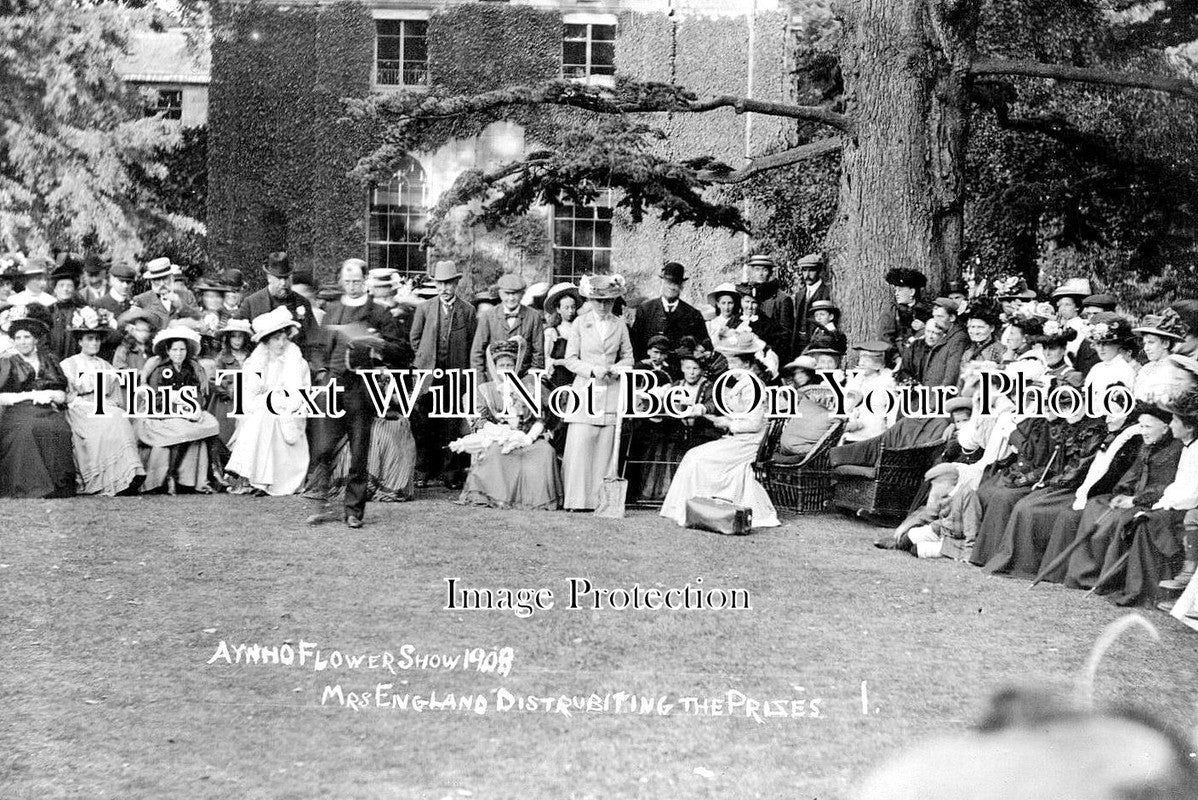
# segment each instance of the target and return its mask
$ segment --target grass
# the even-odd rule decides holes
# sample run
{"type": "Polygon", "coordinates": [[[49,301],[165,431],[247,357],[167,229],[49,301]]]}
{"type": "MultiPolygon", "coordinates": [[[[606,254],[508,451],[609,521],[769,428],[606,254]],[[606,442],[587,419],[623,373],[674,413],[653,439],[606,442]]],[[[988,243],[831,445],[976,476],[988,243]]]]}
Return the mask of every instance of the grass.
{"type": "MultiPolygon", "coordinates": [[[[1123,612],[1083,593],[989,576],[951,561],[920,561],[869,547],[877,531],[833,516],[792,519],[783,527],[736,539],[680,529],[645,510],[619,522],[566,513],[529,514],[461,508],[436,494],[408,505],[369,505],[365,529],[303,526],[307,506],[297,498],[202,497],[5,501],[0,530],[0,597],[4,654],[0,661],[0,792],[4,797],[653,798],[844,798],[870,767],[912,738],[970,724],[991,692],[1012,682],[1071,689],[1096,636],[1123,612]],[[756,699],[820,699],[821,717],[754,719],[738,716],[413,712],[321,706],[324,685],[371,692],[378,681],[395,682],[394,691],[568,695],[614,692],[719,698],[734,689],[756,699]],[[702,575],[706,586],[747,588],[754,607],[748,612],[574,611],[557,608],[518,620],[512,613],[444,611],[444,578],[457,576],[474,587],[550,587],[561,600],[568,577],[585,577],[600,587],[679,586],[702,575]],[[360,669],[320,672],[286,666],[207,664],[222,639],[230,644],[314,641],[324,651],[396,653],[407,643],[423,653],[512,646],[515,662],[508,678],[472,671],[405,671],[394,677],[360,669]],[[870,714],[862,714],[861,682],[866,681],[870,714]]],[[[1101,702],[1137,702],[1185,727],[1194,725],[1198,687],[1192,633],[1164,615],[1149,614],[1163,636],[1159,645],[1136,633],[1118,642],[1103,663],[1097,686],[1101,702]]]]}

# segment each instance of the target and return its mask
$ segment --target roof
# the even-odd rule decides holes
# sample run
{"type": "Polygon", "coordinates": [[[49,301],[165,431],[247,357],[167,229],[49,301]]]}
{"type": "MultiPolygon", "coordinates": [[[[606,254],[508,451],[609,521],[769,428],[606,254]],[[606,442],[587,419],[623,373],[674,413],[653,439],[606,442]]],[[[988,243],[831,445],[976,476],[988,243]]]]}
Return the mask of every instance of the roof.
{"type": "Polygon", "coordinates": [[[194,43],[188,44],[189,29],[176,28],[161,32],[139,32],[130,36],[128,55],[117,64],[117,70],[123,79],[130,82],[141,82],[207,84],[210,80],[210,55],[208,43],[201,35],[196,35],[194,43]]]}

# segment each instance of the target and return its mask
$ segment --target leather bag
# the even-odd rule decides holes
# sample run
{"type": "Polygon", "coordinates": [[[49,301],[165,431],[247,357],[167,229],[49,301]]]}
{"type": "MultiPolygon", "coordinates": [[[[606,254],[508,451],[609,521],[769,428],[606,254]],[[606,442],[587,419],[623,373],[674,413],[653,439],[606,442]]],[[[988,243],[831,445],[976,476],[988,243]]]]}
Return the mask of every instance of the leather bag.
{"type": "Polygon", "coordinates": [[[752,511],[749,507],[738,505],[726,499],[710,497],[697,497],[687,500],[685,507],[686,527],[726,535],[748,535],[752,527],[752,511]]]}

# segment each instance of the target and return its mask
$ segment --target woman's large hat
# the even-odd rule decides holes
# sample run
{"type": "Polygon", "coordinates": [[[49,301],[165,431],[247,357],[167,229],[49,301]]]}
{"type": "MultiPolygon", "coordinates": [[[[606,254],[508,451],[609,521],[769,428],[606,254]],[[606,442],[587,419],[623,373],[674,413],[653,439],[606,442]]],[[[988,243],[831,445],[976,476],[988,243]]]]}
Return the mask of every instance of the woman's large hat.
{"type": "Polygon", "coordinates": [[[84,306],[75,310],[72,315],[70,331],[74,336],[82,336],[86,334],[96,334],[106,338],[113,330],[116,322],[111,313],[106,309],[96,309],[90,306],[84,306]]]}
{"type": "Polygon", "coordinates": [[[1171,308],[1166,308],[1158,315],[1146,315],[1139,326],[1132,329],[1132,333],[1141,335],[1148,334],[1175,341],[1183,341],[1189,332],[1188,327],[1177,312],[1171,308]]]}
{"type": "Polygon", "coordinates": [[[37,339],[42,339],[49,335],[52,324],[52,317],[48,308],[38,303],[34,303],[28,306],[13,306],[10,313],[14,317],[9,324],[8,332],[11,337],[21,331],[26,331],[37,339]]]}
{"type": "Polygon", "coordinates": [[[289,330],[289,335],[293,335],[300,329],[300,325],[294,318],[287,306],[279,306],[270,311],[254,318],[252,322],[253,334],[252,338],[254,342],[259,342],[281,330],[289,330]]]}
{"type": "Polygon", "coordinates": [[[578,287],[569,282],[562,282],[554,285],[549,289],[544,302],[544,309],[548,314],[556,311],[558,304],[563,297],[570,296],[575,299],[576,306],[581,305],[581,296],[578,287]]]}
{"type": "Polygon", "coordinates": [[[1125,345],[1134,338],[1130,321],[1120,315],[1110,312],[1100,312],[1091,319],[1089,338],[1095,344],[1108,344],[1125,345]]]}
{"type": "Polygon", "coordinates": [[[1072,297],[1080,304],[1084,299],[1092,294],[1091,284],[1087,278],[1069,278],[1053,291],[1051,296],[1054,301],[1062,297],[1072,297]]]}
{"type": "Polygon", "coordinates": [[[738,303],[740,298],[740,292],[735,284],[729,282],[725,282],[720,284],[707,294],[708,303],[714,306],[718,306],[717,300],[722,296],[732,296],[738,303]]]}
{"type": "MultiPolygon", "coordinates": [[[[521,300],[521,305],[539,310],[543,309],[544,301],[547,295],[550,285],[546,282],[541,281],[529,285],[524,289],[524,293],[521,300]]],[[[503,291],[503,278],[501,278],[498,288],[503,291]]],[[[523,278],[513,275],[511,276],[523,283],[523,278]]]]}
{"type": "Polygon", "coordinates": [[[979,296],[969,300],[965,310],[959,315],[966,320],[977,319],[993,327],[997,327],[1001,319],[1001,309],[997,301],[987,296],[979,296]]]}
{"type": "Polygon", "coordinates": [[[1192,419],[1198,418],[1198,389],[1192,388],[1180,393],[1163,403],[1164,408],[1173,414],[1192,419]]]}
{"type": "Polygon", "coordinates": [[[156,334],[152,342],[152,350],[161,357],[166,358],[166,352],[171,342],[175,340],[182,340],[188,348],[188,358],[194,358],[199,354],[201,346],[201,338],[199,332],[175,319],[171,325],[156,334]]]}
{"type": "Polygon", "coordinates": [[[20,268],[20,277],[25,278],[34,277],[40,275],[45,275],[55,266],[53,261],[44,255],[38,255],[27,258],[20,268]]]}
{"type": "Polygon", "coordinates": [[[927,277],[922,273],[914,269],[908,268],[892,268],[886,273],[885,280],[888,284],[897,287],[904,287],[919,290],[923,289],[927,283],[927,277]]]}
{"type": "Polygon", "coordinates": [[[242,318],[231,318],[214,333],[218,337],[233,333],[243,333],[248,337],[252,337],[254,332],[249,321],[242,318]]]}
{"type": "Polygon", "coordinates": [[[580,282],[580,293],[584,298],[596,300],[613,300],[622,297],[626,290],[625,279],[619,274],[601,274],[599,275],[584,275],[580,282]]]}
{"type": "Polygon", "coordinates": [[[1034,339],[1044,347],[1055,348],[1064,347],[1078,336],[1076,329],[1060,323],[1055,319],[1048,319],[1043,325],[1041,334],[1034,339]]]}
{"type": "Polygon", "coordinates": [[[713,344],[716,351],[725,355],[748,355],[758,353],[765,349],[766,343],[750,331],[725,328],[718,332],[713,344]]]}

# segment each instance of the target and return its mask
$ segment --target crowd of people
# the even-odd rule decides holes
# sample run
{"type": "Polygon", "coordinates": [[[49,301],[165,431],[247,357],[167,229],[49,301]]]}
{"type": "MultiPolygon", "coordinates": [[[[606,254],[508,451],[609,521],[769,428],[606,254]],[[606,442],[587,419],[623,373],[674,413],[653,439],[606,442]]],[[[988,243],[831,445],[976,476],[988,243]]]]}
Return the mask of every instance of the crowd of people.
{"type": "MultiPolygon", "coordinates": [[[[632,500],[661,505],[660,515],[685,525],[687,501],[716,496],[750,508],[756,528],[782,524],[753,467],[770,422],[756,397],[759,384],[786,387],[795,401],[770,459],[801,460],[837,425],[839,439],[828,453],[833,471],[873,465],[882,449],[934,444],[942,449],[908,518],[875,544],[926,558],[953,558],[993,572],[1064,583],[1127,605],[1164,603],[1191,584],[1198,556],[1198,301],[1180,301],[1134,320],[1082,277],[1067,279],[1042,298],[1021,279],[949,283],[931,296],[924,274],[906,268],[888,272],[895,300],[872,341],[849,342],[818,253],[796,263],[797,289],[780,283],[772,257],[754,254],[744,265],[742,279],[682,298],[689,281],[684,264],[665,263],[659,275],[659,294],[625,309],[628,287],[620,274],[587,275],[575,283],[529,285],[512,273],[467,299],[458,293],[463,273],[453,261],[438,261],[422,283],[352,258],[340,264],[335,285],[294,270],[285,253],[271,253],[263,265],[265,287],[248,294],[244,273],[232,268],[189,283],[169,259],[117,264],[63,253],[56,258],[8,254],[0,270],[0,497],[197,492],[306,496],[318,504],[308,521],[362,525],[367,501],[404,501],[436,481],[459,493],[457,502],[503,508],[585,511],[598,507],[606,479],[624,476],[632,500]],[[1028,393],[1063,386],[1098,394],[1123,386],[1136,406],[1102,416],[1050,408],[1027,413],[1011,387],[983,402],[982,376],[998,371],[1021,378],[1008,384],[1028,393]],[[682,412],[633,419],[621,409],[620,378],[631,371],[647,374],[650,395],[683,397],[682,412]],[[912,387],[955,387],[942,414],[910,414],[864,401],[873,393],[912,387]],[[376,369],[384,385],[408,368],[437,371],[429,383],[401,387],[417,398],[413,410],[394,398],[380,415],[375,390],[357,372],[376,369]],[[470,415],[432,415],[434,397],[462,391],[452,373],[473,369],[478,377],[470,415]],[[570,386],[593,400],[562,412],[528,406],[537,380],[547,389],[570,386]],[[728,370],[727,390],[717,404],[712,389],[728,370]],[[114,370],[133,371],[136,380],[117,380],[114,370]],[[342,415],[328,413],[333,390],[342,415]]],[[[1189,591],[1174,615],[1195,617],[1189,591]]]]}

